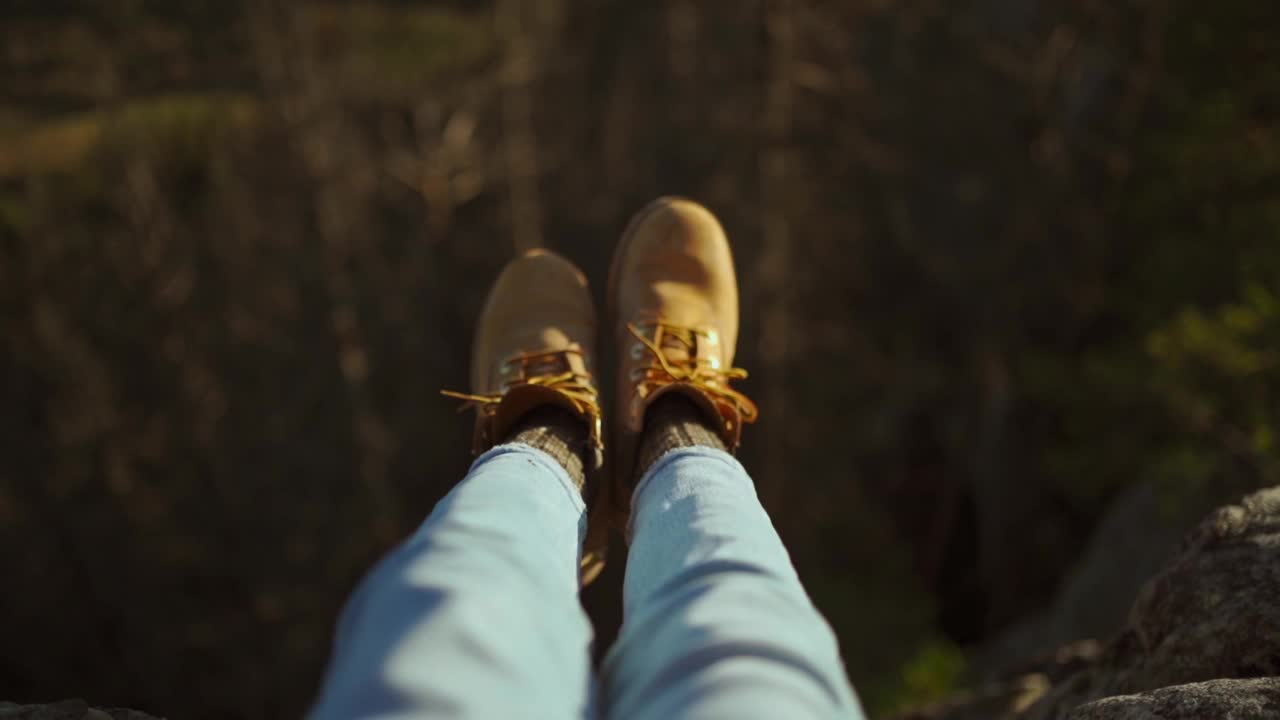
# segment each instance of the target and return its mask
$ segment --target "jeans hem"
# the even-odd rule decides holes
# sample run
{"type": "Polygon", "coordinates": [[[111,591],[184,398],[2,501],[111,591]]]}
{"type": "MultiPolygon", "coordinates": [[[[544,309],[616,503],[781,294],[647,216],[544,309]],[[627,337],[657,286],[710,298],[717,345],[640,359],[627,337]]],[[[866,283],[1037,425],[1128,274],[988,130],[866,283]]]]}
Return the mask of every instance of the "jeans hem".
{"type": "Polygon", "coordinates": [[[735,457],[726,451],[706,446],[688,446],[674,448],[660,455],[643,475],[633,491],[630,499],[632,511],[628,517],[624,535],[627,545],[631,542],[633,531],[634,510],[638,505],[638,499],[658,473],[663,472],[667,466],[685,457],[699,457],[724,463],[745,477],[749,477],[745,469],[735,457]]]}
{"type": "Polygon", "coordinates": [[[509,443],[495,446],[476,458],[468,472],[468,475],[477,471],[482,465],[499,456],[510,454],[521,455],[538,465],[555,476],[565,493],[567,498],[578,512],[585,512],[586,506],[581,490],[570,478],[564,467],[550,455],[539,449],[524,443],[509,443]]]}

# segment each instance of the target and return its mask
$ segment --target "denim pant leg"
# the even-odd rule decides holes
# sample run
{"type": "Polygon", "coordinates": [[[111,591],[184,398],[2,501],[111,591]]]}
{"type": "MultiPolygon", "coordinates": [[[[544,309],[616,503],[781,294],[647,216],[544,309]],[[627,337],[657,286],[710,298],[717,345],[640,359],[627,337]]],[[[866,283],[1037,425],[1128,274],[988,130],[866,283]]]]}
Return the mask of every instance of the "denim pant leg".
{"type": "Polygon", "coordinates": [[[727,718],[752,719],[863,718],[862,710],[847,679],[832,630],[809,600],[744,468],[729,454],[704,447],[675,450],[659,459],[639,483],[634,494],[630,547],[624,589],[624,625],[602,671],[602,703],[608,717],[623,719],[727,718]]]}
{"type": "Polygon", "coordinates": [[[562,720],[592,716],[594,700],[589,648],[593,631],[578,601],[578,565],[586,524],[583,500],[562,467],[548,456],[523,444],[498,446],[477,459],[465,479],[439,503],[418,531],[375,568],[351,598],[340,620],[327,676],[310,718],[317,720],[361,718],[526,718],[562,720]]]}

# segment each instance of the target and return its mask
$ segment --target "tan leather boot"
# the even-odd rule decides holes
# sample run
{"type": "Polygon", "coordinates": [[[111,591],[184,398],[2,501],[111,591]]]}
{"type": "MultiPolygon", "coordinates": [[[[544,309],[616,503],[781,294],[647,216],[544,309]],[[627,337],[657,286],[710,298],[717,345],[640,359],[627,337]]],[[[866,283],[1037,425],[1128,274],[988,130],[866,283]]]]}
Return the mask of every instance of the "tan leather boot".
{"type": "Polygon", "coordinates": [[[623,527],[629,513],[636,451],[647,408],[666,393],[679,393],[689,398],[705,415],[732,453],[740,443],[742,425],[756,420],[757,409],[750,399],[730,386],[730,381],[745,378],[747,371],[732,367],[738,331],[738,290],[729,243],[719,222],[706,208],[689,200],[669,197],[656,200],[634,217],[615,251],[609,279],[610,331],[619,353],[613,451],[612,505],[623,527]]]}
{"type": "MultiPolygon", "coordinates": [[[[595,311],[585,277],[573,264],[548,250],[534,249],[509,262],[495,282],[479,317],[473,346],[471,368],[472,393],[441,391],[444,395],[466,401],[462,409],[473,408],[477,411],[472,450],[478,455],[504,439],[522,417],[538,407],[552,405],[566,409],[586,423],[589,447],[585,463],[589,474],[603,462],[602,422],[598,391],[591,372],[596,334],[595,311]]],[[[602,559],[588,555],[584,560],[584,582],[598,572],[602,559]]]]}

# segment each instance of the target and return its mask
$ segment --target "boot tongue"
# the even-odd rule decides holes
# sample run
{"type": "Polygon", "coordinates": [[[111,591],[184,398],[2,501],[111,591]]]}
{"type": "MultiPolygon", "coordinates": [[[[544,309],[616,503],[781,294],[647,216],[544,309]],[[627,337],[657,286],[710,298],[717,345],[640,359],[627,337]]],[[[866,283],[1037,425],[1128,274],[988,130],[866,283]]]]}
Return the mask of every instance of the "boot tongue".
{"type": "Polygon", "coordinates": [[[569,371],[581,376],[589,374],[581,351],[574,345],[565,351],[553,352],[528,363],[526,370],[527,376],[544,375],[556,375],[569,371]]]}
{"type": "Polygon", "coordinates": [[[696,351],[682,335],[663,328],[654,332],[658,335],[658,346],[670,364],[689,364],[694,358],[696,351]]]}
{"type": "Polygon", "coordinates": [[[668,361],[674,365],[681,365],[688,364],[692,358],[691,353],[687,345],[675,339],[665,339],[660,348],[668,361]]]}

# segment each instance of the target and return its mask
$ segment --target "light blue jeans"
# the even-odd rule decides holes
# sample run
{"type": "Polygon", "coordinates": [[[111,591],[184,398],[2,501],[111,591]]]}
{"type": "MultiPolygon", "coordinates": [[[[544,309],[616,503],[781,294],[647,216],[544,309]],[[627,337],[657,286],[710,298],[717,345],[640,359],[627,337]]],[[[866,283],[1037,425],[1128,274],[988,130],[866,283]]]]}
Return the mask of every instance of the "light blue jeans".
{"type": "Polygon", "coordinates": [[[392,718],[568,719],[573,718],[661,719],[696,718],[752,719],[863,718],[862,712],[847,679],[833,633],[808,598],[745,470],[730,454],[703,447],[675,450],[659,459],[636,487],[624,597],[624,626],[596,681],[589,656],[593,630],[578,601],[578,564],[586,527],[585,504],[562,467],[547,455],[523,444],[496,447],[477,459],[466,478],[440,502],[419,530],[376,568],[353,595],[338,626],[333,656],[311,719],[392,718]]]}

